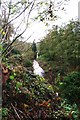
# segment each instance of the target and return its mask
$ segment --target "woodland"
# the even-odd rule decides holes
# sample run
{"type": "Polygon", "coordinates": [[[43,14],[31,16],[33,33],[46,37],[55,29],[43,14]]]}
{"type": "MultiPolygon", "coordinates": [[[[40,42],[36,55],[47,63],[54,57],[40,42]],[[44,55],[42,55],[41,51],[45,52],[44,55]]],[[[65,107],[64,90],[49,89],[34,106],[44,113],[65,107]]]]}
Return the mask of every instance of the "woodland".
{"type": "Polygon", "coordinates": [[[3,120],[80,120],[80,24],[79,20],[72,20],[63,26],[59,27],[58,25],[52,25],[52,29],[50,29],[48,33],[44,38],[40,40],[40,42],[35,43],[35,41],[32,43],[27,41],[31,36],[24,41],[22,36],[27,30],[31,22],[43,22],[48,28],[48,21],[55,21],[55,19],[58,19],[56,14],[53,12],[62,10],[64,12],[65,7],[63,5],[68,3],[68,0],[60,0],[56,3],[57,7],[54,6],[54,2],[50,0],[44,1],[46,0],[6,0],[0,1],[0,8],[1,12],[0,17],[0,70],[0,119],[3,120]],[[33,71],[33,61],[34,59],[38,62],[45,72],[44,76],[35,75],[33,71]],[[20,23],[16,25],[17,19],[20,19],[20,23]],[[32,14],[35,12],[36,10],[36,14],[32,14]],[[38,57],[36,56],[38,52],[38,57]],[[24,13],[26,16],[25,18],[24,13]]]}

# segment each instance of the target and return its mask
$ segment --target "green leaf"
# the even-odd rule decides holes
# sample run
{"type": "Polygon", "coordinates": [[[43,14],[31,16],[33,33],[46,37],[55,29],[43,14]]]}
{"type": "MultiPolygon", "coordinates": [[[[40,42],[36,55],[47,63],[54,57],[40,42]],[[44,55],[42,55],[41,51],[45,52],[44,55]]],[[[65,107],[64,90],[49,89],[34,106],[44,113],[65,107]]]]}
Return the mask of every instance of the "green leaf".
{"type": "Polygon", "coordinates": [[[16,73],[14,73],[14,76],[16,76],[16,73]]]}
{"type": "Polygon", "coordinates": [[[8,109],[6,108],[2,108],[2,115],[3,117],[8,115],[8,109]]]}
{"type": "Polygon", "coordinates": [[[8,77],[12,80],[14,79],[14,76],[12,76],[8,77]]]}

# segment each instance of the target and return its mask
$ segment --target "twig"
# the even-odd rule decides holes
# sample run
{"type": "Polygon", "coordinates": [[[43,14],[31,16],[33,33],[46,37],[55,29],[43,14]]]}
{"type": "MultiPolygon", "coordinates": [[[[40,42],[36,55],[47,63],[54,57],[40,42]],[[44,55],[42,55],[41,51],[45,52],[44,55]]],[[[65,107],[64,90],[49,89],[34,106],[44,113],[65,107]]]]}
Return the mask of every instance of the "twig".
{"type": "MultiPolygon", "coordinates": [[[[26,119],[27,119],[26,115],[20,110],[17,108],[16,109],[22,114],[23,114],[26,119]]],[[[30,118],[30,120],[32,120],[32,119],[27,113],[28,118],[30,118]]]]}
{"type": "MultiPolygon", "coordinates": [[[[26,29],[25,27],[24,31],[14,38],[12,42],[8,45],[2,53],[2,54],[6,54],[5,53],[10,47],[17,39],[18,38],[24,33],[25,33],[25,32],[28,27],[28,21],[27,19],[26,29]]],[[[34,5],[34,2],[31,7],[30,11],[28,15],[28,20],[29,18],[29,16],[32,9],[34,5]]],[[[28,7],[27,5],[27,7],[26,10],[28,7]]],[[[22,12],[23,13],[25,10],[22,12]]],[[[9,24],[8,22],[7,24],[9,24]]],[[[31,3],[32,3],[32,2],[31,1],[31,3]]]]}
{"type": "Polygon", "coordinates": [[[28,118],[26,116],[22,111],[17,108],[16,108],[20,113],[24,115],[25,118],[28,118]]]}
{"type": "Polygon", "coordinates": [[[32,2],[26,7],[25,8],[19,15],[18,15],[7,23],[1,28],[3,28],[9,24],[16,19],[21,16],[24,11],[25,13],[26,8],[27,10],[28,8],[32,3],[32,2]]]}
{"type": "Polygon", "coordinates": [[[25,28],[25,30],[20,34],[14,38],[12,42],[8,45],[2,53],[3,55],[10,47],[17,39],[18,38],[25,32],[27,28],[25,28]]]}
{"type": "Polygon", "coordinates": [[[5,37],[1,40],[5,41],[7,34],[8,34],[9,26],[7,26],[6,33],[4,36],[5,37]]]}
{"type": "Polygon", "coordinates": [[[28,24],[29,17],[33,7],[35,2],[35,0],[34,1],[28,14],[28,17],[27,22],[28,24]]]}
{"type": "Polygon", "coordinates": [[[21,120],[21,119],[15,108],[11,102],[12,109],[13,108],[15,112],[15,113],[19,119],[20,120],[21,120]]]}
{"type": "MultiPolygon", "coordinates": [[[[23,43],[27,42],[32,36],[34,32],[27,38],[27,39],[23,41],[23,43]]],[[[17,43],[19,44],[14,45],[16,46],[20,46],[22,44],[17,43]]]]}

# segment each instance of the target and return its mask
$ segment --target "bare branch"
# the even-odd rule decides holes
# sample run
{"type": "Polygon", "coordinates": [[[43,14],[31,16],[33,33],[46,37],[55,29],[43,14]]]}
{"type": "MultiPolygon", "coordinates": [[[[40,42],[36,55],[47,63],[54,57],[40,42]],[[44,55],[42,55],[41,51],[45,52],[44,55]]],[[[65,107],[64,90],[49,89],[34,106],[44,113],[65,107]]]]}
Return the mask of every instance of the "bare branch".
{"type": "MultiPolygon", "coordinates": [[[[26,29],[25,27],[24,31],[14,38],[12,42],[8,45],[2,53],[3,54],[5,54],[8,49],[9,51],[10,46],[23,34],[26,30],[28,27],[28,20],[27,20],[26,29]]],[[[34,5],[35,0],[34,1],[29,12],[28,18],[27,19],[29,19],[30,14],[34,5]]],[[[27,5],[27,7],[28,7],[28,6],[27,5]]],[[[22,11],[22,13],[23,13],[23,12],[22,11]]]]}
{"type": "Polygon", "coordinates": [[[14,110],[16,115],[17,115],[18,119],[21,120],[21,119],[18,113],[17,112],[17,111],[11,102],[11,105],[13,109],[14,110]]]}
{"type": "Polygon", "coordinates": [[[27,6],[26,6],[22,12],[14,18],[7,23],[3,25],[5,26],[1,27],[3,28],[9,24],[16,19],[22,15],[22,13],[24,13],[28,7],[32,4],[32,2],[27,6]]]}
{"type": "Polygon", "coordinates": [[[8,45],[2,53],[3,54],[7,51],[14,42],[25,32],[27,28],[25,28],[25,30],[20,34],[14,38],[12,42],[8,45]]]}
{"type": "MultiPolygon", "coordinates": [[[[35,2],[37,0],[34,0],[34,1],[28,14],[28,19],[26,20],[29,20],[29,17],[32,10],[35,2]]],[[[27,22],[28,24],[28,21],[27,22]]]]}
{"type": "MultiPolygon", "coordinates": [[[[7,57],[11,52],[13,50],[14,47],[13,48],[11,48],[10,47],[8,49],[9,51],[8,53],[5,53],[5,57],[7,57]],[[9,49],[10,49],[10,50],[9,49]]],[[[24,41],[23,43],[25,43],[32,36],[32,34],[27,38],[27,40],[24,41]]],[[[16,44],[15,46],[20,46],[20,44],[16,44]]],[[[31,48],[31,46],[27,50],[28,51],[31,48]]]]}

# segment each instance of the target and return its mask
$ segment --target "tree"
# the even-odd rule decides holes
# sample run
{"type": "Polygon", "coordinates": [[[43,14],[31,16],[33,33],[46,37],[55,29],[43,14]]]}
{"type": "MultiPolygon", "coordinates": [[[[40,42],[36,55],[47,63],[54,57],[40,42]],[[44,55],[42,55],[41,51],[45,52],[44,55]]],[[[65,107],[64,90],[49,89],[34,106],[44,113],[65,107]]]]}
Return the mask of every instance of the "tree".
{"type": "Polygon", "coordinates": [[[78,108],[79,112],[79,120],[80,118],[80,86],[79,88],[80,84],[80,80],[79,82],[80,76],[80,72],[74,72],[70,73],[66,76],[65,76],[63,81],[59,83],[59,86],[62,98],[68,102],[66,103],[69,103],[71,105],[76,104],[78,108]]]}
{"type": "MultiPolygon", "coordinates": [[[[1,39],[4,37],[5,40],[7,38],[5,37],[4,36],[8,36],[8,38],[10,34],[8,34],[10,29],[8,29],[9,25],[11,24],[11,25],[15,23],[17,23],[16,27],[15,25],[14,28],[14,33],[13,37],[14,36],[12,41],[8,44],[3,52],[3,55],[17,39],[24,34],[29,26],[30,23],[32,22],[39,21],[46,22],[52,19],[53,20],[55,19],[56,15],[54,15],[54,10],[55,12],[56,7],[54,7],[54,2],[50,0],[47,0],[47,2],[43,0],[30,0],[32,1],[26,0],[19,0],[13,1],[15,0],[8,0],[10,1],[6,0],[6,1],[5,0],[1,1],[0,5],[1,5],[1,18],[5,19],[2,17],[3,15],[3,10],[4,12],[6,17],[6,21],[3,24],[0,29],[1,31],[2,36],[1,39]],[[7,35],[3,35],[4,32],[7,35]],[[19,23],[17,22],[19,19],[19,23]],[[7,33],[7,28],[8,30],[8,31],[7,33]],[[37,14],[34,14],[35,13],[37,14]]],[[[62,1],[55,3],[59,5],[58,6],[62,4],[63,2],[64,4],[63,0],[62,1]]],[[[59,10],[62,8],[58,9],[59,10]]]]}
{"type": "Polygon", "coordinates": [[[56,61],[57,65],[58,66],[65,66],[63,65],[70,66],[72,68],[78,69],[79,71],[79,63],[80,59],[79,61],[80,51],[79,53],[80,46],[79,42],[80,36],[79,29],[80,31],[80,22],[76,21],[71,21],[70,23],[63,27],[59,28],[55,28],[49,32],[49,33],[43,40],[42,42],[41,40],[40,47],[40,55],[42,55],[46,60],[51,61],[55,63],[56,61]]]}
{"type": "Polygon", "coordinates": [[[33,53],[34,51],[34,59],[36,59],[37,55],[37,49],[36,44],[33,40],[32,49],[33,53]]]}

